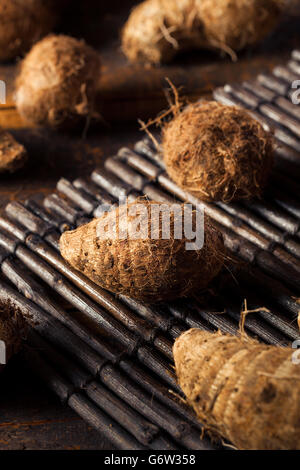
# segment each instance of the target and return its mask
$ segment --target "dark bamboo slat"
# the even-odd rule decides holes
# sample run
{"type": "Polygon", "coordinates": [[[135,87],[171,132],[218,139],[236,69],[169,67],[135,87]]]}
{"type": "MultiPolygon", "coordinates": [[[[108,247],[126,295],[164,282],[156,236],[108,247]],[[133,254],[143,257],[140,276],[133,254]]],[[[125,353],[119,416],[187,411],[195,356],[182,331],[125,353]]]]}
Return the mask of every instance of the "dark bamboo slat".
{"type": "Polygon", "coordinates": [[[239,282],[246,286],[250,287],[256,292],[260,292],[263,298],[266,296],[279,306],[293,319],[298,315],[299,309],[299,304],[296,295],[294,294],[288,289],[275,279],[273,279],[266,275],[262,272],[256,269],[252,269],[254,270],[248,272],[242,271],[239,274],[239,282]]]}
{"type": "MultiPolygon", "coordinates": [[[[64,311],[57,303],[52,300],[45,289],[38,283],[33,278],[27,270],[19,263],[19,264],[11,257],[4,259],[1,265],[2,272],[17,288],[26,298],[31,300],[37,305],[46,311],[72,331],[75,334],[98,353],[103,355],[113,361],[117,360],[118,356],[124,349],[120,348],[117,352],[112,350],[112,348],[102,342],[98,341],[96,337],[92,335],[90,330],[85,327],[78,321],[64,311]]],[[[3,253],[2,248],[0,248],[0,258],[3,253]]]]}
{"type": "Polygon", "coordinates": [[[146,448],[139,443],[130,435],[119,426],[109,417],[105,414],[100,412],[98,408],[91,403],[87,398],[78,393],[72,395],[68,401],[68,405],[87,422],[101,432],[101,434],[107,438],[114,446],[121,450],[126,450],[130,449],[135,450],[143,450],[146,448]]]}
{"type": "MultiPolygon", "coordinates": [[[[251,299],[251,304],[248,303],[248,310],[255,310],[254,317],[259,317],[272,326],[272,330],[268,332],[272,340],[273,344],[283,344],[287,343],[289,346],[290,340],[295,340],[299,338],[299,330],[296,325],[292,323],[288,315],[285,315],[278,310],[272,305],[272,312],[268,309],[264,308],[264,306],[266,299],[261,296],[259,296],[250,289],[248,285],[243,285],[243,296],[246,299],[251,299]],[[278,332],[283,333],[279,337],[278,332]],[[274,332],[276,336],[274,342],[274,332]]],[[[236,288],[226,286],[226,289],[223,291],[224,305],[228,306],[236,296],[236,288]]],[[[245,326],[249,327],[248,321],[252,316],[246,316],[245,322],[245,326]]],[[[235,307],[232,309],[235,314],[239,309],[235,307]]],[[[271,341],[265,338],[266,343],[271,341]]],[[[263,326],[263,330],[265,330],[264,324],[263,326]]]]}
{"type": "MultiPolygon", "coordinates": [[[[254,111],[250,111],[250,115],[251,114],[265,126],[272,129],[274,133],[275,138],[281,143],[281,142],[291,147],[299,152],[300,150],[300,143],[296,136],[287,128],[281,126],[281,123],[274,119],[269,115],[263,115],[254,111]],[[280,124],[280,126],[277,125],[280,124]]],[[[224,90],[225,89],[222,88],[215,90],[214,95],[215,99],[227,105],[241,106],[242,104],[240,100],[224,90]]]]}
{"type": "Polygon", "coordinates": [[[75,225],[67,223],[64,218],[56,214],[51,214],[35,199],[31,198],[25,202],[25,206],[34,214],[41,219],[51,224],[61,232],[63,232],[67,230],[71,230],[75,225]]]}
{"type": "Polygon", "coordinates": [[[143,445],[157,448],[158,447],[162,450],[165,448],[172,450],[176,448],[167,438],[162,439],[160,435],[160,429],[150,421],[146,420],[133,409],[128,407],[124,402],[102,385],[94,380],[93,376],[91,376],[75,364],[68,358],[60,353],[49,343],[31,329],[27,340],[37,353],[44,355],[46,360],[73,384],[76,390],[82,391],[100,408],[115,420],[120,425],[126,429],[130,429],[131,434],[143,445]]]}
{"type": "Polygon", "coordinates": [[[138,441],[98,408],[88,399],[82,393],[73,393],[74,390],[71,384],[67,382],[58,374],[54,368],[50,365],[32,348],[27,347],[24,351],[25,359],[28,365],[47,385],[52,390],[86,421],[90,424],[109,440],[113,445],[122,450],[128,450],[129,448],[133,450],[143,450],[147,448],[138,442],[138,441]]]}
{"type": "Polygon", "coordinates": [[[299,77],[299,76],[293,72],[288,68],[284,66],[278,66],[273,69],[273,75],[275,75],[277,77],[290,84],[294,81],[300,78],[299,77]]]}
{"type": "MultiPolygon", "coordinates": [[[[294,217],[287,215],[283,218],[282,215],[282,211],[277,209],[266,200],[263,202],[256,200],[254,201],[248,201],[243,203],[246,207],[263,217],[270,222],[283,230],[281,233],[281,237],[284,239],[282,243],[285,245],[286,242],[285,239],[288,236],[299,236],[299,222],[294,217]]],[[[290,239],[286,240],[290,242],[290,239]]]]}
{"type": "Polygon", "coordinates": [[[299,78],[300,74],[300,64],[296,61],[292,60],[288,62],[288,66],[292,72],[298,75],[299,78]]]}
{"type": "MultiPolygon", "coordinates": [[[[245,325],[256,337],[261,339],[268,344],[279,346],[290,346],[290,340],[282,332],[270,325],[266,326],[267,325],[264,319],[261,314],[264,312],[257,312],[257,315],[247,315],[245,321],[245,325]]],[[[226,311],[231,317],[237,321],[239,321],[241,316],[239,311],[235,308],[230,307],[230,303],[226,303],[226,311]]]]}
{"type": "Polygon", "coordinates": [[[287,212],[298,219],[300,218],[300,206],[298,202],[295,198],[295,195],[294,197],[286,194],[283,194],[283,192],[279,187],[275,188],[273,187],[271,191],[269,189],[269,195],[267,195],[267,197],[271,197],[273,201],[287,212]]]}
{"type": "Polygon", "coordinates": [[[277,98],[273,97],[272,102],[273,104],[266,103],[266,101],[262,101],[248,90],[244,90],[242,86],[234,85],[235,86],[227,85],[223,88],[227,94],[239,99],[244,106],[250,109],[256,110],[268,118],[282,125],[294,133],[298,137],[300,136],[299,129],[299,121],[293,117],[299,118],[299,109],[295,106],[287,99],[281,96],[277,98]]]}
{"type": "Polygon", "coordinates": [[[282,80],[278,78],[272,74],[266,74],[262,73],[264,74],[259,74],[257,78],[258,82],[267,88],[275,92],[276,94],[286,96],[290,90],[290,86],[288,85],[282,80]]]}
{"type": "MultiPolygon", "coordinates": [[[[293,240],[287,239],[284,233],[278,229],[254,214],[249,209],[252,204],[245,204],[245,208],[239,204],[231,203],[230,205],[222,203],[218,203],[217,205],[227,212],[234,216],[239,218],[249,224],[249,226],[258,231],[274,242],[280,244],[284,245],[289,252],[297,257],[300,257],[300,244],[293,240]]],[[[274,213],[273,210],[270,217],[268,209],[267,210],[263,203],[262,206],[266,209],[262,212],[257,211],[260,215],[265,215],[267,220],[271,220],[270,219],[274,213]]],[[[291,224],[291,228],[296,236],[298,232],[296,225],[291,224]]],[[[276,212],[274,218],[276,223],[281,224],[281,217],[276,217],[276,212]]],[[[285,218],[284,222],[284,226],[281,225],[282,228],[287,228],[287,223],[285,218]]],[[[252,208],[255,209],[255,203],[253,203],[252,208]]],[[[298,268],[298,264],[296,264],[296,269],[298,268]]]]}

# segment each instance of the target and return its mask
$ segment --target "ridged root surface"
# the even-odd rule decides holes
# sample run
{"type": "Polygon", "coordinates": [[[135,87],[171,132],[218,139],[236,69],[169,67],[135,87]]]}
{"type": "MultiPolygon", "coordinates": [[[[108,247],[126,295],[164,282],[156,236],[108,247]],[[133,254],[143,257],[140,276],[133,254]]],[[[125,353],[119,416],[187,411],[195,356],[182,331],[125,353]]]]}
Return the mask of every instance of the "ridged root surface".
{"type": "MultiPolygon", "coordinates": [[[[164,239],[161,228],[162,218],[166,211],[162,210],[159,215],[159,226],[151,233],[151,224],[155,219],[152,211],[152,207],[159,207],[159,203],[143,200],[136,203],[128,204],[128,210],[134,206],[141,215],[139,224],[141,232],[136,240],[132,236],[125,238],[111,236],[112,231],[107,231],[106,237],[99,236],[99,228],[103,230],[116,226],[117,230],[126,228],[127,220],[127,211],[126,206],[121,206],[98,219],[73,231],[65,232],[60,239],[60,248],[62,256],[76,269],[80,271],[97,284],[110,291],[147,302],[153,302],[164,301],[187,295],[206,286],[221,270],[224,259],[224,248],[221,234],[206,221],[204,245],[202,249],[196,250],[186,250],[187,238],[174,239],[174,230],[177,214],[171,214],[170,225],[170,239],[164,239]],[[146,209],[144,213],[139,212],[141,205],[146,209]]],[[[138,218],[128,215],[128,227],[131,234],[138,218]]]]}
{"type": "Polygon", "coordinates": [[[190,404],[194,409],[201,422],[213,433],[227,439],[240,449],[263,450],[300,449],[300,366],[293,363],[292,356],[295,350],[291,349],[264,345],[252,340],[217,333],[213,334],[196,329],[191,329],[176,340],[173,350],[178,381],[190,404]]]}

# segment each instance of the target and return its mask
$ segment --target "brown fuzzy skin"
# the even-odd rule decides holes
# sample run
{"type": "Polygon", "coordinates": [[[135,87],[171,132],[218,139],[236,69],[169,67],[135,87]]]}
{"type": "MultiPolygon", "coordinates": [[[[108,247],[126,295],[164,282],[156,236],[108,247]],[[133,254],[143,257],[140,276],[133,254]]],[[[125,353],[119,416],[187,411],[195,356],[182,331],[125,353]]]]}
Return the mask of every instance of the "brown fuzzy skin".
{"type": "Polygon", "coordinates": [[[63,127],[71,127],[80,120],[92,114],[95,91],[100,72],[100,59],[98,53],[82,41],[63,35],[50,35],[36,44],[22,62],[21,70],[16,82],[15,100],[19,112],[26,120],[33,124],[56,128],[63,127]]]}
{"type": "Polygon", "coordinates": [[[26,52],[37,41],[51,31],[57,21],[57,16],[56,12],[58,7],[53,0],[0,0],[0,61],[5,61],[10,60],[26,52]]]}
{"type": "MultiPolygon", "coordinates": [[[[174,239],[172,232],[174,225],[174,214],[171,218],[171,239],[162,239],[161,228],[155,239],[150,237],[151,233],[151,208],[158,203],[141,200],[142,205],[147,208],[147,215],[148,221],[143,218],[140,225],[144,234],[144,239],[134,239],[127,237],[123,240],[118,237],[99,238],[97,230],[98,224],[104,226],[113,220],[121,228],[126,226],[126,206],[122,206],[82,227],[70,232],[66,232],[61,236],[60,243],[61,254],[75,269],[79,270],[98,285],[112,292],[125,295],[146,302],[156,302],[170,300],[190,294],[198,289],[204,288],[218,274],[222,267],[224,259],[224,250],[222,238],[219,233],[206,222],[205,238],[204,247],[200,250],[186,250],[186,238],[174,239]]],[[[128,216],[128,224],[129,228],[134,226],[135,217],[128,216]]],[[[129,208],[140,203],[139,202],[128,204],[129,208]]]]}
{"type": "Polygon", "coordinates": [[[231,53],[258,42],[271,32],[279,22],[281,16],[283,0],[146,0],[134,8],[122,32],[122,46],[125,54],[131,62],[142,62],[156,64],[170,61],[178,51],[188,49],[220,49],[231,53]]]}
{"type": "Polygon", "coordinates": [[[23,145],[19,144],[10,133],[0,129],[0,174],[8,172],[12,173],[23,167],[27,160],[27,153],[23,145]]]}
{"type": "Polygon", "coordinates": [[[131,62],[149,62],[155,64],[170,61],[176,54],[180,50],[192,48],[202,48],[205,44],[205,40],[203,34],[203,26],[198,17],[195,0],[147,0],[134,8],[122,32],[122,47],[125,54],[131,62]]]}
{"type": "Polygon", "coordinates": [[[254,341],[217,333],[213,334],[196,329],[191,329],[176,340],[173,350],[178,381],[190,404],[203,424],[214,433],[228,440],[241,450],[300,450],[300,366],[292,363],[292,354],[296,350],[264,345],[254,341]]]}
{"type": "Polygon", "coordinates": [[[163,138],[162,143],[165,163],[168,174],[180,187],[205,201],[219,201],[228,202],[232,200],[260,196],[268,178],[273,162],[273,137],[269,132],[265,131],[259,122],[254,119],[242,108],[227,106],[214,102],[208,102],[202,101],[188,106],[163,128],[163,138]]]}
{"type": "Polygon", "coordinates": [[[254,45],[263,40],[267,35],[271,33],[279,23],[284,5],[284,0],[200,0],[200,16],[203,22],[206,36],[208,42],[211,46],[225,50],[230,49],[234,51],[239,51],[243,49],[247,46],[254,45]]]}

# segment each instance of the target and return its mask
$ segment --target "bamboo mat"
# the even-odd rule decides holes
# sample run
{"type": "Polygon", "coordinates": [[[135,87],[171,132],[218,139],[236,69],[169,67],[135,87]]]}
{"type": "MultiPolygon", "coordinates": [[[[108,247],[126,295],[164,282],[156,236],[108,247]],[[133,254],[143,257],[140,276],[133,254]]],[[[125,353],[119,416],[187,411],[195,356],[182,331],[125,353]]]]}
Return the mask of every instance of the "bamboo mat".
{"type": "Polygon", "coordinates": [[[208,449],[219,448],[227,444],[212,442],[207,435],[202,436],[202,427],[184,400],[175,378],[172,357],[172,345],[176,337],[192,326],[211,331],[219,330],[237,335],[243,298],[248,300],[248,309],[257,311],[246,316],[246,332],[264,343],[289,346],[300,336],[298,327],[300,271],[300,211],[299,188],[300,160],[300,107],[291,101],[295,96],[291,83],[300,79],[300,51],[294,51],[288,65],[278,67],[269,75],[259,75],[256,80],[215,90],[215,99],[230,105],[242,105],[266,126],[272,128],[277,142],[276,163],[263,199],[244,202],[207,204],[183,191],[168,178],[160,156],[147,137],[130,148],[122,148],[115,156],[108,158],[104,168],[95,169],[90,178],[70,182],[63,178],[57,183],[57,191],[42,201],[32,198],[23,203],[11,202],[6,208],[6,216],[0,218],[0,300],[9,300],[33,320],[24,354],[27,362],[60,398],[120,449],[208,449]],[[145,305],[124,297],[108,293],[71,268],[60,256],[58,246],[60,234],[100,215],[100,205],[104,203],[112,206],[121,195],[134,199],[142,194],[159,201],[189,201],[197,208],[204,209],[223,233],[225,244],[233,260],[208,293],[162,305],[145,305]]]}

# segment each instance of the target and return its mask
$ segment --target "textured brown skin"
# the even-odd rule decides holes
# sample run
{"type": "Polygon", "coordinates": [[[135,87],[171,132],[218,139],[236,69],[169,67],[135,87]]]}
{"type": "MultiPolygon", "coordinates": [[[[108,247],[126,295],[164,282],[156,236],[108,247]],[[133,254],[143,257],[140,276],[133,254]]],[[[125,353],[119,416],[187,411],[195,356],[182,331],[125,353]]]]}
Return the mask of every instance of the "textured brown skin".
{"type": "Polygon", "coordinates": [[[284,0],[200,0],[200,15],[204,25],[205,34],[208,42],[211,46],[225,50],[230,49],[234,51],[239,51],[243,49],[247,46],[254,45],[263,40],[279,23],[285,3],[284,0]]]}
{"type": "Polygon", "coordinates": [[[260,41],[272,31],[279,22],[281,16],[283,0],[146,0],[134,8],[125,25],[122,34],[122,46],[125,54],[131,62],[141,62],[157,64],[170,61],[178,51],[185,49],[221,49],[231,53],[260,41]]]}
{"type": "Polygon", "coordinates": [[[205,201],[219,201],[228,202],[232,200],[260,196],[268,178],[273,162],[273,138],[271,134],[263,129],[260,123],[254,119],[242,108],[227,106],[214,102],[203,101],[188,106],[163,128],[163,137],[162,141],[164,160],[168,174],[179,186],[205,201]]]}
{"type": "Polygon", "coordinates": [[[5,61],[10,60],[28,51],[33,44],[52,30],[57,20],[57,3],[53,0],[0,0],[0,61],[5,61]]]}
{"type": "Polygon", "coordinates": [[[200,421],[212,432],[228,440],[241,450],[281,450],[300,449],[300,366],[292,364],[293,349],[264,345],[257,342],[219,333],[214,334],[195,329],[191,329],[176,340],[173,351],[178,381],[190,404],[194,409],[200,421]]]}
{"type": "Polygon", "coordinates": [[[100,59],[98,53],[82,41],[63,35],[50,35],[36,44],[21,63],[21,69],[16,81],[15,101],[19,112],[26,120],[33,124],[57,128],[62,127],[71,127],[80,120],[92,114],[94,95],[100,72],[100,59]]]}
{"type": "MultiPolygon", "coordinates": [[[[156,302],[169,300],[187,295],[198,289],[206,287],[212,278],[218,274],[223,264],[224,256],[224,250],[222,238],[219,233],[206,222],[205,239],[204,247],[197,251],[186,251],[185,246],[186,240],[162,239],[161,230],[158,234],[158,239],[152,239],[147,235],[144,240],[124,239],[100,239],[97,235],[97,224],[106,224],[116,212],[117,218],[117,226],[123,227],[127,216],[123,205],[109,214],[71,232],[66,232],[61,236],[60,243],[61,254],[75,269],[79,270],[98,285],[110,291],[128,296],[146,302],[156,302]]],[[[151,219],[150,211],[152,205],[157,203],[142,201],[146,205],[149,216],[149,227],[146,223],[140,223],[144,230],[149,228],[151,219]]],[[[174,226],[174,216],[171,221],[171,227],[174,226]]],[[[133,223],[129,216],[129,226],[133,223]]]]}
{"type": "Polygon", "coordinates": [[[205,45],[205,39],[203,35],[203,26],[201,21],[199,20],[195,6],[196,0],[147,0],[134,8],[122,32],[122,47],[125,54],[131,62],[147,62],[157,64],[170,61],[176,54],[180,50],[192,48],[200,48],[205,45]]]}
{"type": "Polygon", "coordinates": [[[12,173],[23,167],[27,160],[27,153],[23,145],[19,144],[10,133],[0,129],[0,174],[8,172],[12,173]]]}

